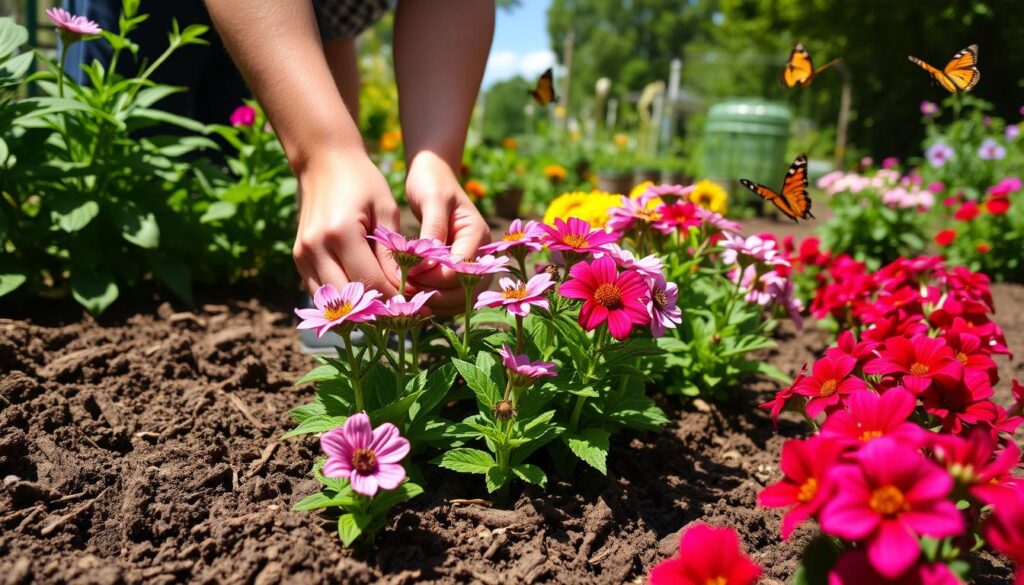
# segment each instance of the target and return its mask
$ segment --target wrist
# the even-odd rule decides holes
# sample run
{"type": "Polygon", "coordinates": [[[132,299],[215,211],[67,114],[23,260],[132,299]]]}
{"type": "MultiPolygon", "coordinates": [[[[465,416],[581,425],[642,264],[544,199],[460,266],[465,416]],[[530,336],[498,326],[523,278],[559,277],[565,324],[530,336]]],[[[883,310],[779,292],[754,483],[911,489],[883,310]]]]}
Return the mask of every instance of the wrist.
{"type": "Polygon", "coordinates": [[[316,182],[319,177],[335,177],[340,173],[351,173],[370,167],[377,168],[361,144],[357,146],[319,148],[292,162],[293,171],[301,184],[316,182]]]}

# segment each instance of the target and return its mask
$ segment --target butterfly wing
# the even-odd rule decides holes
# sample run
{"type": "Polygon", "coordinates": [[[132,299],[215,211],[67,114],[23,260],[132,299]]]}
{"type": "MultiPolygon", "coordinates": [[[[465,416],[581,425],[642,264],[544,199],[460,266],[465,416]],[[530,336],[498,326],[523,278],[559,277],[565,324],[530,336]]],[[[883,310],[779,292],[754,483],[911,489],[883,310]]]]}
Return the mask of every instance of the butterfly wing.
{"type": "Polygon", "coordinates": [[[781,80],[783,85],[789,88],[799,85],[800,86],[809,85],[815,73],[812,60],[809,54],[802,43],[796,43],[792,49],[788,62],[783,70],[781,80]]]}
{"type": "Polygon", "coordinates": [[[971,91],[977,84],[980,80],[980,72],[977,67],[978,53],[978,45],[973,44],[968,47],[958,52],[944,68],[943,73],[960,91],[967,92],[971,91]]]}
{"type": "Polygon", "coordinates": [[[535,89],[529,92],[538,105],[543,107],[553,102],[557,102],[558,99],[554,91],[553,74],[553,70],[549,67],[541,76],[537,81],[535,89]]]}
{"type": "Polygon", "coordinates": [[[784,180],[780,198],[792,213],[787,214],[795,221],[798,217],[802,219],[814,218],[811,212],[811,202],[807,189],[809,185],[806,155],[801,154],[793,162],[784,180]]]}
{"type": "Polygon", "coordinates": [[[908,56],[908,59],[913,63],[928,72],[932,79],[937,82],[948,91],[952,93],[956,93],[958,88],[943,71],[939,70],[927,63],[913,56],[908,56]]]}

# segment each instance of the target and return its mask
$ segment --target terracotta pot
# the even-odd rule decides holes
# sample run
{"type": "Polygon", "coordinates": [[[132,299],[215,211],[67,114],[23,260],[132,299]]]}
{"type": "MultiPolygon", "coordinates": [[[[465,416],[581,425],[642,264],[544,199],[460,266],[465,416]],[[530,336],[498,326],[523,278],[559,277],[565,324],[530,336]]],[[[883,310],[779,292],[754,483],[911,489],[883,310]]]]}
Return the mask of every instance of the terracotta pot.
{"type": "Polygon", "coordinates": [[[633,173],[609,172],[598,171],[597,176],[597,189],[609,193],[627,195],[633,186],[633,173]]]}
{"type": "Polygon", "coordinates": [[[519,217],[519,210],[523,196],[523,190],[520,188],[511,188],[494,195],[494,202],[495,214],[499,217],[510,219],[514,219],[519,217]]]}

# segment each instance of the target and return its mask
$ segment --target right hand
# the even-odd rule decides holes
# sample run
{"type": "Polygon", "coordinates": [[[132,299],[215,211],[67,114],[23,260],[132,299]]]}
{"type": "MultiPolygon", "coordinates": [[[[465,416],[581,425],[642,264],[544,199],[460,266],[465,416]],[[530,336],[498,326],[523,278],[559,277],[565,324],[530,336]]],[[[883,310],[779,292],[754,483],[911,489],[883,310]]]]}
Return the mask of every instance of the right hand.
{"type": "Polygon", "coordinates": [[[399,293],[398,268],[386,249],[371,244],[367,237],[378,224],[400,232],[399,209],[390,190],[388,182],[375,165],[364,153],[347,156],[330,157],[310,163],[300,174],[300,205],[298,229],[292,255],[304,284],[311,294],[320,286],[329,283],[339,288],[351,282],[360,281],[369,289],[380,291],[386,300],[399,293]]]}

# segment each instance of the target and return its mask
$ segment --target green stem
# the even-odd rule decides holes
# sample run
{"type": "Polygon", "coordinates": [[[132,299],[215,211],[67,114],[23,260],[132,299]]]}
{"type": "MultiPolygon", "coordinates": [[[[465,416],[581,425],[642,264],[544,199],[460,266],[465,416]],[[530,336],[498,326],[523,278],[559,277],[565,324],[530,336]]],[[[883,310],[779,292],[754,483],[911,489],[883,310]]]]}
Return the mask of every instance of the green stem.
{"type": "Polygon", "coordinates": [[[406,337],[406,330],[395,331],[398,336],[398,353],[399,357],[398,361],[397,392],[396,396],[401,396],[405,386],[405,376],[407,364],[405,343],[406,337]]]}
{"type": "Polygon", "coordinates": [[[585,397],[578,394],[570,420],[570,430],[575,433],[578,429],[578,425],[585,401],[585,397]]]}
{"type": "Polygon", "coordinates": [[[413,369],[414,371],[418,370],[420,357],[419,344],[419,340],[421,329],[419,325],[413,327],[412,332],[412,348],[411,357],[413,369]]]}
{"type": "Polygon", "coordinates": [[[464,286],[465,296],[464,328],[463,341],[463,348],[462,357],[464,358],[468,356],[469,350],[472,310],[472,287],[464,286]]]}
{"type": "Polygon", "coordinates": [[[524,282],[528,280],[525,259],[525,254],[516,252],[515,257],[519,267],[520,272],[520,276],[524,282]]]}
{"type": "Polygon", "coordinates": [[[409,269],[401,265],[400,270],[400,283],[399,292],[404,298],[406,285],[407,282],[409,269]]]}
{"type": "Polygon", "coordinates": [[[58,77],[58,96],[62,99],[64,96],[64,89],[63,91],[65,73],[64,69],[69,45],[67,42],[62,42],[62,48],[59,62],[58,77]]]}
{"type": "Polygon", "coordinates": [[[344,344],[345,351],[349,362],[350,372],[356,405],[356,412],[360,412],[365,410],[358,361],[352,348],[351,337],[351,326],[342,325],[340,331],[344,344]]]}
{"type": "Polygon", "coordinates": [[[524,319],[522,316],[516,315],[517,331],[517,348],[516,352],[518,356],[524,353],[524,319]]]}

